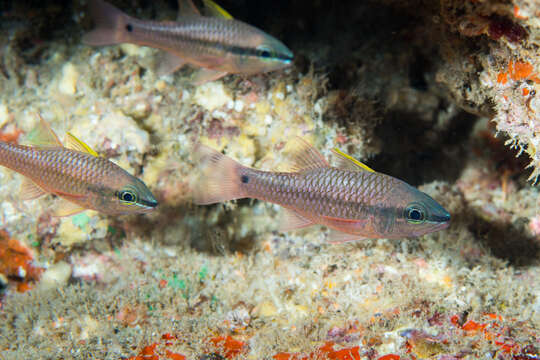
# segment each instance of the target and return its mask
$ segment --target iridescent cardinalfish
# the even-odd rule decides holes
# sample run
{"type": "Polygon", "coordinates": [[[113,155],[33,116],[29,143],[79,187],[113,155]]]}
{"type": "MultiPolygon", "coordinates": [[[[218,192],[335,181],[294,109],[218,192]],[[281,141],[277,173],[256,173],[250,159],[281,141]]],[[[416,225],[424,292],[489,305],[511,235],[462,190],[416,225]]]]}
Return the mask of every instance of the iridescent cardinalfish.
{"type": "Polygon", "coordinates": [[[129,43],[157,48],[166,52],[159,62],[157,71],[159,75],[172,73],[187,63],[201,68],[192,80],[197,84],[218,79],[229,73],[236,74],[253,74],[276,70],[290,65],[294,55],[283,43],[255,27],[234,19],[224,10],[210,0],[203,1],[214,17],[202,16],[190,0],[179,0],[180,14],[176,21],[161,22],[140,20],[129,16],[103,0],[90,0],[89,9],[97,28],[84,36],[83,42],[90,45],[109,45],[121,43],[129,43]]]}
{"type": "Polygon", "coordinates": [[[279,204],[286,209],[281,227],[283,231],[301,228],[316,224],[322,224],[331,229],[330,242],[339,242],[371,238],[398,238],[419,236],[446,228],[449,224],[450,214],[431,197],[402,181],[396,178],[374,171],[365,165],[337,149],[332,150],[339,157],[339,164],[335,167],[331,166],[317,150],[303,140],[298,139],[296,149],[292,152],[294,163],[291,172],[274,172],[262,171],[243,166],[234,160],[206,146],[198,144],[195,153],[201,165],[201,176],[195,186],[194,201],[198,204],[208,204],[243,198],[253,198],[279,204]]]}
{"type": "Polygon", "coordinates": [[[88,146],[71,134],[67,133],[65,148],[56,135],[45,121],[40,118],[40,124],[30,133],[34,146],[19,145],[0,141],[0,165],[7,167],[25,176],[21,191],[23,200],[34,199],[49,193],[59,196],[62,200],[54,215],[59,216],[66,216],[73,215],[87,209],[92,209],[110,215],[150,212],[159,204],[144,183],[110,161],[100,156],[88,146]]]}

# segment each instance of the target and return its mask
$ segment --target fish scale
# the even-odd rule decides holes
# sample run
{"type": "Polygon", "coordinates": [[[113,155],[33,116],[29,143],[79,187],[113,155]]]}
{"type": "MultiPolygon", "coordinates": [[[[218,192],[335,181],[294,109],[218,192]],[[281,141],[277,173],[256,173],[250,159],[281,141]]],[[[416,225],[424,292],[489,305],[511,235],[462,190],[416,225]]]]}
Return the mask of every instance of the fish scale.
{"type": "Polygon", "coordinates": [[[194,193],[195,203],[208,204],[240,198],[253,198],[277,204],[289,209],[283,219],[283,230],[290,230],[320,223],[338,232],[331,233],[330,240],[339,242],[369,238],[397,238],[411,236],[418,236],[445,228],[449,225],[450,214],[440,205],[426,194],[396,178],[376,172],[338,150],[334,153],[339,156],[341,161],[340,167],[331,167],[317,150],[298,138],[298,146],[294,154],[293,172],[272,172],[253,169],[242,165],[230,158],[199,143],[195,152],[204,168],[194,193]]]}
{"type": "Polygon", "coordinates": [[[320,216],[342,217],[349,219],[356,219],[365,217],[369,207],[381,203],[384,199],[384,193],[389,191],[394,179],[377,173],[365,173],[342,170],[334,168],[324,168],[300,173],[273,173],[249,169],[244,173],[253,180],[243,185],[246,196],[276,203],[288,207],[294,206],[303,211],[311,211],[320,216]]]}
{"type": "Polygon", "coordinates": [[[27,146],[4,143],[0,143],[0,165],[13,169],[28,177],[48,190],[54,189],[57,191],[70,194],[76,194],[80,193],[86,189],[88,185],[97,186],[102,182],[98,179],[109,176],[114,172],[110,162],[105,159],[63,148],[41,149],[27,146]]]}

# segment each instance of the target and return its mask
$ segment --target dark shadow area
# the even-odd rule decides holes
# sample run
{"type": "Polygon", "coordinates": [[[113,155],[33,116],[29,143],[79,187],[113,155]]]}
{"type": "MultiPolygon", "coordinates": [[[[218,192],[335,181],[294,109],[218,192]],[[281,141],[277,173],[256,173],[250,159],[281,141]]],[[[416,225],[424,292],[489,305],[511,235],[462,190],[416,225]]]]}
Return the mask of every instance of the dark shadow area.
{"type": "Polygon", "coordinates": [[[511,224],[498,221],[488,222],[475,213],[470,221],[469,228],[482,243],[488,248],[494,256],[507,261],[512,265],[525,267],[537,264],[539,262],[540,250],[540,245],[536,239],[526,235],[525,227],[527,223],[526,219],[522,222],[517,221],[517,224],[511,224]]]}
{"type": "MultiPolygon", "coordinates": [[[[525,267],[537,266],[540,262],[540,242],[534,236],[529,236],[526,228],[528,224],[528,220],[524,218],[511,222],[493,218],[489,219],[477,209],[469,205],[460,192],[456,191],[454,196],[460,198],[459,201],[463,203],[462,211],[453,213],[449,229],[468,229],[472,234],[470,240],[471,246],[467,248],[459,248],[460,255],[468,264],[470,268],[487,263],[481,258],[487,255],[487,250],[493,256],[497,258],[508,262],[509,265],[517,267],[525,267]]],[[[445,242],[450,238],[445,237],[445,242]]],[[[448,244],[451,248],[455,245],[448,244]]],[[[418,245],[422,246],[421,240],[418,245]]]]}
{"type": "MultiPolygon", "coordinates": [[[[159,209],[150,215],[131,216],[130,218],[114,218],[109,227],[108,239],[110,244],[120,245],[124,238],[133,238],[140,237],[145,238],[145,234],[152,234],[152,240],[169,246],[182,244],[190,246],[198,251],[216,255],[226,255],[231,252],[249,252],[255,244],[253,233],[241,238],[229,237],[227,227],[237,222],[236,216],[238,212],[234,210],[223,212],[217,222],[211,226],[206,223],[207,215],[223,204],[216,204],[208,206],[199,206],[186,204],[178,206],[164,206],[160,205],[159,209]]],[[[250,199],[239,200],[239,206],[251,206],[250,199]]]]}
{"type": "Polygon", "coordinates": [[[380,172],[391,175],[403,180],[412,185],[416,186],[436,180],[444,180],[453,183],[460,175],[465,159],[471,151],[468,141],[469,136],[477,118],[473,115],[461,111],[456,117],[451,120],[446,129],[440,130],[435,130],[432,122],[422,122],[416,113],[388,112],[381,124],[376,129],[377,136],[384,140],[382,152],[366,163],[370,166],[380,172]]]}

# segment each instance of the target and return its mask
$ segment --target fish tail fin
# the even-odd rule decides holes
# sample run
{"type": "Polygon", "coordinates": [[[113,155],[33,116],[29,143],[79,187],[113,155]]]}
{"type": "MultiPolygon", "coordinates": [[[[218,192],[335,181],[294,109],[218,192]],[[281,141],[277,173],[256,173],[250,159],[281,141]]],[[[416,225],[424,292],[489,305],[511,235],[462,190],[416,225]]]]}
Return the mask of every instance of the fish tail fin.
{"type": "Polygon", "coordinates": [[[83,36],[83,42],[88,45],[97,46],[119,44],[117,43],[127,42],[127,35],[129,32],[129,20],[132,18],[114,6],[102,0],[90,0],[88,7],[91,16],[95,23],[96,28],[83,36]]]}
{"type": "Polygon", "coordinates": [[[229,157],[211,148],[199,143],[195,145],[194,154],[196,164],[201,167],[198,175],[194,180],[194,203],[202,205],[216,203],[232,200],[245,197],[245,195],[241,187],[241,176],[242,170],[246,168],[236,161],[229,157]]]}

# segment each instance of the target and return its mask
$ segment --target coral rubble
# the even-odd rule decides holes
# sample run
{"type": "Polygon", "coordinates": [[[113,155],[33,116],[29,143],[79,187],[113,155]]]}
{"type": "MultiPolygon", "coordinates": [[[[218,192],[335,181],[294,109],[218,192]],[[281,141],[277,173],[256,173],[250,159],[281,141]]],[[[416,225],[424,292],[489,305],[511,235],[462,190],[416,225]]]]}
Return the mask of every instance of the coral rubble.
{"type": "MultiPolygon", "coordinates": [[[[0,167],[0,358],[207,359],[461,359],[488,358],[521,360],[538,358],[540,322],[540,190],[531,183],[540,175],[539,28],[540,4],[534,0],[310,2],[228,0],[221,4],[238,18],[254,24],[286,43],[296,55],[294,66],[284,71],[250,76],[231,76],[196,87],[188,81],[192,68],[161,77],[154,72],[157,50],[126,44],[95,49],[81,44],[81,35],[91,27],[82,1],[66,6],[59,1],[0,4],[0,141],[25,142],[40,113],[59,134],[69,130],[100,153],[142,179],[157,197],[161,206],[148,215],[109,217],[90,211],[62,219],[50,216],[57,200],[51,196],[24,202],[18,196],[22,176],[0,167]],[[329,244],[327,230],[318,226],[288,233],[278,232],[281,208],[263,202],[243,200],[205,207],[192,205],[190,196],[197,164],[192,157],[192,145],[198,140],[252,167],[279,170],[290,161],[284,145],[293,136],[301,136],[331,159],[331,148],[339,147],[377,170],[402,179],[428,193],[453,215],[449,229],[414,239],[383,239],[341,244],[329,244]]],[[[139,18],[173,20],[176,15],[175,1],[118,1],[114,4],[139,18]]]]}

